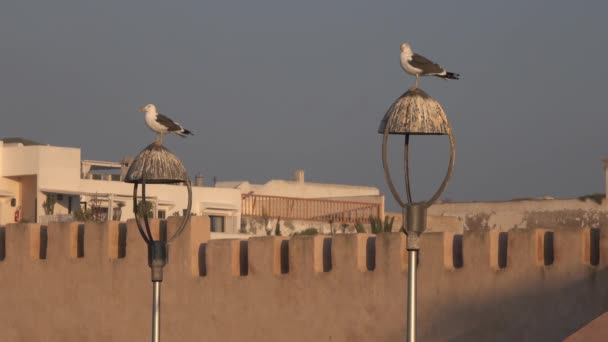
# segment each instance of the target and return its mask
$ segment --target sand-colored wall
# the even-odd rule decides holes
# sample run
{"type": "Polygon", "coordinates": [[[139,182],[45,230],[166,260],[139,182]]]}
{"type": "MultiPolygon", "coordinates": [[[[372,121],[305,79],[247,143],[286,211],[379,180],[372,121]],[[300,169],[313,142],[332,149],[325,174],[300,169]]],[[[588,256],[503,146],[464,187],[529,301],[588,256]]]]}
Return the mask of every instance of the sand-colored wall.
{"type": "MultiPolygon", "coordinates": [[[[193,217],[192,223],[171,248],[162,289],[162,338],[169,341],[403,341],[405,333],[406,280],[407,266],[404,236],[399,233],[377,235],[355,234],[295,237],[289,240],[278,237],[251,238],[247,241],[209,239],[207,217],[193,217]]],[[[608,308],[608,230],[600,230],[601,257],[597,266],[589,266],[589,229],[553,229],[554,264],[544,267],[544,230],[511,230],[504,241],[508,241],[507,268],[497,268],[499,231],[465,232],[462,238],[463,266],[454,270],[454,233],[431,233],[423,236],[419,273],[419,338],[424,341],[557,341],[569,335],[608,308]]],[[[85,224],[80,235],[78,224],[51,224],[46,228],[31,224],[8,225],[5,229],[5,257],[0,263],[0,341],[150,341],[151,286],[145,247],[133,222],[123,223],[85,224]],[[84,243],[79,249],[78,235],[84,243]]],[[[176,228],[177,221],[171,218],[167,225],[169,233],[176,228]]],[[[154,219],[153,227],[162,224],[154,219]]]]}
{"type": "Polygon", "coordinates": [[[37,174],[39,169],[39,164],[38,164],[40,152],[42,146],[10,146],[4,145],[0,148],[1,158],[3,159],[2,166],[2,175],[5,177],[29,175],[37,174]]]}
{"type": "Polygon", "coordinates": [[[19,177],[20,187],[20,196],[21,200],[20,204],[21,208],[21,218],[29,222],[36,222],[36,214],[43,213],[42,208],[42,202],[45,200],[38,197],[37,186],[37,176],[23,176],[19,177]]]}
{"type": "Polygon", "coordinates": [[[244,182],[236,184],[233,182],[217,182],[215,187],[222,187],[237,188],[244,194],[248,193],[252,191],[257,195],[263,195],[287,197],[308,198],[333,198],[348,197],[371,196],[380,196],[379,189],[374,187],[333,184],[304,182],[300,182],[284,180],[271,180],[264,184],[252,184],[248,182],[244,182]]]}
{"type": "Polygon", "coordinates": [[[550,226],[557,228],[576,228],[608,226],[608,202],[604,201],[599,204],[590,199],[583,200],[577,199],[531,199],[529,200],[517,200],[497,202],[477,202],[445,203],[435,204],[429,208],[428,214],[435,216],[447,216],[456,217],[462,221],[465,230],[492,229],[533,228],[550,226]]]}
{"type": "MultiPolygon", "coordinates": [[[[463,227],[464,220],[460,218],[455,216],[443,216],[427,215],[427,232],[462,232],[464,228],[463,227]]],[[[393,231],[399,231],[403,226],[403,214],[396,212],[387,212],[386,215],[394,219],[393,224],[393,231]]]]}
{"type": "Polygon", "coordinates": [[[0,190],[5,191],[12,196],[4,197],[0,197],[0,222],[14,222],[14,214],[17,209],[22,205],[21,192],[21,184],[18,180],[0,177],[0,190]],[[15,207],[11,207],[11,201],[13,198],[16,200],[15,207]]]}
{"type": "MultiPolygon", "coordinates": [[[[338,233],[345,233],[344,228],[341,222],[334,222],[331,224],[327,221],[298,220],[284,219],[280,219],[280,230],[282,236],[288,236],[311,228],[315,229],[321,234],[327,234],[338,233]]],[[[275,235],[275,231],[278,218],[269,218],[268,225],[264,226],[264,221],[262,217],[246,216],[241,216],[241,228],[240,232],[260,236],[267,236],[267,229],[271,231],[271,235],[275,235]]],[[[347,223],[346,233],[352,233],[356,232],[355,225],[354,223],[347,223]]],[[[364,228],[369,231],[371,225],[367,224],[363,224],[364,228]]]]}
{"type": "MultiPolygon", "coordinates": [[[[355,223],[347,223],[345,228],[342,222],[333,222],[330,227],[330,222],[324,221],[299,220],[281,219],[280,223],[281,235],[286,236],[311,228],[317,229],[319,233],[326,234],[339,233],[356,233],[355,223]]],[[[427,216],[427,232],[463,232],[463,221],[457,217],[445,216],[427,216]]],[[[273,236],[278,218],[270,218],[267,227],[264,226],[264,222],[262,217],[244,216],[241,219],[241,231],[255,235],[267,235],[266,229],[271,229],[273,236]]],[[[387,217],[394,219],[391,231],[396,232],[400,231],[403,225],[401,213],[387,212],[383,220],[387,217]]],[[[367,232],[371,232],[371,225],[368,223],[362,225],[367,232]]]]}

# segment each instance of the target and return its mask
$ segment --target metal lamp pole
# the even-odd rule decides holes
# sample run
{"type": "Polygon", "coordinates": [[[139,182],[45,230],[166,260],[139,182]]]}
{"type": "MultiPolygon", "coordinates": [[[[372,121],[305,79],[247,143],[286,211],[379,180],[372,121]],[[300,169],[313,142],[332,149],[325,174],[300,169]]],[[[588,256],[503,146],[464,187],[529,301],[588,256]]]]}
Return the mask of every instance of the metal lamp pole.
{"type": "Polygon", "coordinates": [[[166,264],[168,259],[168,245],[182,233],[190,218],[192,202],[192,194],[191,183],[184,167],[180,160],[161,144],[153,143],[145,148],[133,161],[125,177],[125,182],[134,183],[133,198],[133,209],[138,229],[148,248],[148,264],[151,269],[151,278],[153,285],[152,324],[152,342],[160,342],[160,309],[161,283],[163,279],[163,268],[166,264]],[[183,183],[187,186],[188,197],[187,212],[179,227],[170,238],[163,240],[159,237],[155,240],[151,231],[148,217],[146,212],[143,213],[143,225],[137,211],[138,187],[141,183],[141,196],[143,205],[146,209],[146,184],[177,184],[183,183]]]}
{"type": "Polygon", "coordinates": [[[407,342],[416,342],[416,324],[417,270],[418,255],[420,248],[420,236],[426,229],[426,211],[439,197],[445,189],[452,174],[455,160],[455,143],[451,127],[444,112],[439,103],[419,88],[412,88],[396,100],[386,113],[380,125],[379,133],[383,134],[382,155],[384,172],[390,191],[402,209],[404,226],[403,231],[407,236],[406,247],[408,251],[407,335],[407,342]],[[412,200],[409,170],[409,148],[411,135],[448,135],[450,143],[450,158],[447,173],[442,183],[437,191],[429,200],[417,203],[412,200]],[[408,201],[403,200],[392,181],[387,156],[388,138],[390,134],[397,135],[405,135],[404,150],[404,164],[405,190],[408,201]]]}

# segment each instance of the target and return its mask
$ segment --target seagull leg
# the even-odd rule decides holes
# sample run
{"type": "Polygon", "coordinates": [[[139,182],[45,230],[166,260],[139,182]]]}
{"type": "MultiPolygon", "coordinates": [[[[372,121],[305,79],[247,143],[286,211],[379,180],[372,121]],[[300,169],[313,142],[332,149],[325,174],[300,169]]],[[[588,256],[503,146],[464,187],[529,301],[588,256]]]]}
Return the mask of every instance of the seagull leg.
{"type": "Polygon", "coordinates": [[[416,74],[416,78],[415,89],[419,88],[418,87],[419,81],[419,76],[420,75],[416,74]]]}

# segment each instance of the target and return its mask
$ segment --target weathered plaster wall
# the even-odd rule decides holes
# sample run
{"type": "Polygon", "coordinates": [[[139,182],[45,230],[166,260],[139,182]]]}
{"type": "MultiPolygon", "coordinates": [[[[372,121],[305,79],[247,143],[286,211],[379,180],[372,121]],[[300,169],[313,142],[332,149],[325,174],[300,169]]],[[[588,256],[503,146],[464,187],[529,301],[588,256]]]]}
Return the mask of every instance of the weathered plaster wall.
{"type": "MultiPolygon", "coordinates": [[[[332,234],[332,228],[334,233],[356,233],[355,223],[349,223],[344,228],[341,222],[335,222],[330,226],[329,222],[325,221],[295,220],[281,219],[280,223],[282,236],[289,236],[296,232],[300,232],[309,228],[315,228],[320,234],[332,234]]],[[[427,216],[427,232],[463,232],[463,220],[457,217],[447,216],[427,216]]],[[[262,236],[266,235],[266,229],[262,217],[243,216],[241,220],[241,232],[262,236]]],[[[403,224],[401,213],[387,212],[383,220],[388,216],[390,218],[394,217],[392,228],[392,232],[399,232],[403,224]]],[[[267,227],[272,230],[274,236],[277,219],[275,218],[270,218],[267,227]]],[[[370,231],[370,224],[362,224],[368,233],[370,231]]]]}
{"type": "MultiPolygon", "coordinates": [[[[285,219],[281,219],[280,224],[281,236],[289,236],[295,233],[311,228],[317,229],[320,234],[332,234],[332,228],[334,233],[344,233],[345,228],[347,233],[356,233],[355,224],[349,223],[346,228],[339,222],[335,222],[331,224],[327,221],[295,220],[285,219]]],[[[241,228],[240,232],[260,236],[265,236],[268,228],[272,231],[272,235],[274,235],[277,221],[277,218],[270,218],[267,225],[265,225],[262,217],[244,216],[241,219],[241,228]]],[[[369,224],[365,224],[364,227],[369,230],[369,224]]]]}
{"type": "Polygon", "coordinates": [[[541,227],[574,228],[608,226],[608,206],[606,202],[599,204],[592,200],[567,199],[563,200],[555,199],[545,200],[517,200],[502,202],[483,202],[449,203],[435,204],[429,208],[428,215],[443,216],[452,216],[462,220],[464,229],[468,230],[491,229],[536,228],[541,227]]]}
{"type": "MultiPolygon", "coordinates": [[[[462,232],[463,230],[464,220],[458,217],[452,216],[445,216],[427,215],[427,232],[462,232]]],[[[403,225],[403,214],[394,212],[388,212],[385,214],[390,217],[394,217],[393,227],[393,231],[399,231],[403,225]]]]}
{"type": "Polygon", "coordinates": [[[243,194],[253,191],[258,195],[266,195],[287,197],[308,198],[334,198],[345,197],[374,196],[379,196],[380,192],[378,188],[372,187],[334,184],[303,182],[284,180],[271,180],[264,184],[252,184],[246,181],[241,183],[229,182],[217,182],[215,187],[220,187],[239,188],[243,194]]]}
{"type": "MultiPolygon", "coordinates": [[[[403,341],[405,333],[407,259],[403,234],[395,233],[377,235],[353,234],[297,237],[287,240],[278,237],[209,241],[209,222],[207,217],[193,217],[193,222],[171,248],[162,291],[161,334],[164,340],[181,341],[403,341]]],[[[545,230],[513,230],[507,234],[507,267],[497,268],[497,258],[501,251],[498,231],[464,232],[461,253],[455,252],[454,233],[427,233],[422,240],[419,274],[419,339],[425,341],[559,341],[608,309],[608,230],[600,230],[600,257],[598,266],[589,265],[590,237],[588,229],[554,229],[552,242],[543,238],[545,230]],[[544,266],[545,245],[554,247],[553,265],[544,266]],[[453,267],[458,256],[462,255],[462,268],[453,267]]],[[[150,341],[151,286],[145,246],[132,222],[125,224],[113,223],[83,225],[80,235],[78,224],[51,224],[45,229],[33,224],[8,225],[5,229],[5,256],[0,262],[0,341],[150,341]]],[[[169,220],[166,228],[171,232],[177,227],[177,220],[169,220]]],[[[162,223],[153,220],[154,232],[162,223]]]]}

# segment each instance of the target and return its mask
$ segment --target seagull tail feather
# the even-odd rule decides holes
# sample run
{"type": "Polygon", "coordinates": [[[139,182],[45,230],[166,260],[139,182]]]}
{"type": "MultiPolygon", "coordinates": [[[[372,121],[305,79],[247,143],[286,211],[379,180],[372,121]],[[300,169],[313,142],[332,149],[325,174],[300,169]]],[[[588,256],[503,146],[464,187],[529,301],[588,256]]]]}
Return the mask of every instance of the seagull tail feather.
{"type": "Polygon", "coordinates": [[[189,135],[194,135],[194,133],[189,130],[185,129],[180,130],[182,131],[175,131],[175,133],[181,137],[185,137],[189,135]]]}
{"type": "Polygon", "coordinates": [[[460,76],[458,73],[446,72],[445,75],[440,76],[446,79],[451,79],[458,80],[460,76]]]}

